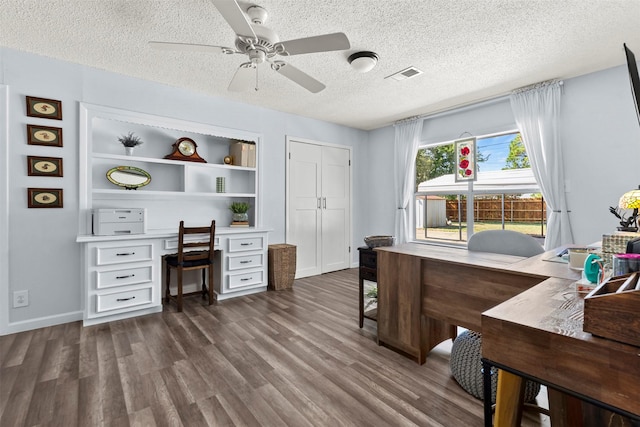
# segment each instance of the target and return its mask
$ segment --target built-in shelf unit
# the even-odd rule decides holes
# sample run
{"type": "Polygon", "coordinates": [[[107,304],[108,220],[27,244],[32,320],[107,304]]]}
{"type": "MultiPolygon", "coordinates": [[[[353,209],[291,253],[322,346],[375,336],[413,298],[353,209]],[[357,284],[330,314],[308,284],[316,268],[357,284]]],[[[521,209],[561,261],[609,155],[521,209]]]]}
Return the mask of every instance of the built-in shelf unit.
{"type": "MultiPolygon", "coordinates": [[[[91,324],[145,314],[162,310],[163,281],[162,256],[177,251],[177,231],[181,219],[188,226],[205,225],[216,219],[216,267],[214,287],[218,301],[237,296],[266,290],[268,231],[261,224],[260,183],[260,160],[261,136],[255,133],[102,106],[80,103],[79,227],[77,241],[83,245],[84,323],[91,324]],[[92,210],[99,209],[127,209],[140,208],[145,210],[145,234],[98,236],[92,233],[92,210]],[[118,186],[107,179],[107,171],[118,166],[143,169],[152,177],[148,184],[132,191],[118,186]],[[225,164],[224,158],[229,155],[231,144],[239,141],[249,143],[255,148],[256,167],[244,167],[225,164]],[[207,163],[165,159],[178,139],[187,137],[196,142],[198,155],[207,163]],[[249,228],[230,228],[232,213],[228,206],[235,201],[249,202],[249,228]],[[128,156],[118,138],[131,133],[144,141],[128,156]],[[219,192],[215,181],[224,177],[226,192],[219,192]]],[[[185,284],[185,293],[191,285],[194,291],[199,285],[197,276],[192,284],[185,284]]]]}

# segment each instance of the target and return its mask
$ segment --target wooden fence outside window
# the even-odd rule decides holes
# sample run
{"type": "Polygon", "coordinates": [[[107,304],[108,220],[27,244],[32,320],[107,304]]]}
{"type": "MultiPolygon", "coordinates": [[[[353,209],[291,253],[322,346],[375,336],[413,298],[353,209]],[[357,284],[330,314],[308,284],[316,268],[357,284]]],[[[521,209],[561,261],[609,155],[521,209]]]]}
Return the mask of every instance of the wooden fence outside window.
{"type": "MultiPolygon", "coordinates": [[[[504,198],[504,222],[526,222],[539,223],[542,221],[546,223],[546,204],[544,199],[524,199],[504,198]]],[[[482,199],[476,198],[474,202],[474,221],[501,221],[503,214],[502,200],[500,198],[494,199],[482,199]]],[[[459,203],[462,210],[461,216],[459,216],[458,209],[458,202],[455,200],[446,200],[446,217],[455,222],[459,218],[466,218],[466,202],[459,203]]]]}

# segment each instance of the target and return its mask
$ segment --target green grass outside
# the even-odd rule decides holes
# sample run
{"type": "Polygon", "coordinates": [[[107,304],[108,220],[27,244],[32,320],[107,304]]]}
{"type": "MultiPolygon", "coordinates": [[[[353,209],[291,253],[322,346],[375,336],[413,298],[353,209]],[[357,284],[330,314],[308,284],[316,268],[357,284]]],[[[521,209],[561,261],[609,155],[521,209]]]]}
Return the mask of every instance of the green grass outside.
{"type": "MultiPolygon", "coordinates": [[[[425,229],[416,229],[416,236],[418,240],[422,240],[432,238],[436,239],[459,240],[459,223],[454,223],[444,227],[429,227],[425,238],[425,229]]],[[[519,232],[537,237],[543,237],[542,232],[546,233],[546,223],[543,230],[541,230],[541,225],[538,223],[514,222],[505,222],[505,229],[519,232]]],[[[502,229],[502,222],[474,222],[474,232],[496,229],[502,229]]],[[[467,235],[467,231],[466,222],[462,222],[462,240],[466,241],[467,235]]]]}

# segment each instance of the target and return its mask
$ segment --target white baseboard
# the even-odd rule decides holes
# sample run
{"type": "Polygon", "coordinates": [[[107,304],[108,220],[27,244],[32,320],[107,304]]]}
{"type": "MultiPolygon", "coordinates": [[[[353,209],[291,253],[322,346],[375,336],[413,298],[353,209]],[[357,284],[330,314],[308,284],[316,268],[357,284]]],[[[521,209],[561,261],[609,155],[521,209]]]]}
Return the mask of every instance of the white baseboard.
{"type": "Polygon", "coordinates": [[[9,322],[5,331],[0,331],[0,335],[5,335],[27,331],[45,327],[53,326],[66,323],[82,320],[83,318],[83,311],[78,311],[76,312],[71,312],[58,315],[49,316],[23,321],[13,322],[9,322]]]}

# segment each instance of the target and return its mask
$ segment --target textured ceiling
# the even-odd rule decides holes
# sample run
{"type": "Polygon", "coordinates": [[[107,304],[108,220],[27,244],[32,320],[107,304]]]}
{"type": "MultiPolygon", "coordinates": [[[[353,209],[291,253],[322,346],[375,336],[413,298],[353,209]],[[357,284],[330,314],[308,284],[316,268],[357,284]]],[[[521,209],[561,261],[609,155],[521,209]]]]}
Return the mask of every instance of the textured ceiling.
{"type": "Polygon", "coordinates": [[[640,1],[636,0],[327,0],[264,0],[257,3],[240,2],[241,7],[256,3],[269,11],[267,25],[285,40],[343,31],[351,41],[350,50],[294,56],[285,60],[326,84],[327,88],[318,94],[311,93],[263,65],[259,71],[258,90],[239,93],[227,92],[227,86],[245,56],[150,50],[148,40],[234,46],[234,33],[209,0],[3,0],[0,6],[0,46],[26,51],[255,105],[364,129],[374,129],[409,116],[433,112],[504,94],[513,89],[552,78],[567,78],[624,64],[623,42],[640,55],[640,1]],[[351,69],[346,58],[358,50],[373,50],[380,56],[379,64],[369,73],[361,74],[351,69]],[[418,67],[425,74],[400,82],[384,77],[410,66],[418,67]]]}

